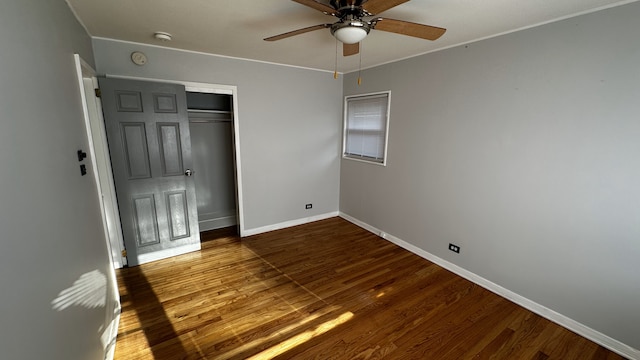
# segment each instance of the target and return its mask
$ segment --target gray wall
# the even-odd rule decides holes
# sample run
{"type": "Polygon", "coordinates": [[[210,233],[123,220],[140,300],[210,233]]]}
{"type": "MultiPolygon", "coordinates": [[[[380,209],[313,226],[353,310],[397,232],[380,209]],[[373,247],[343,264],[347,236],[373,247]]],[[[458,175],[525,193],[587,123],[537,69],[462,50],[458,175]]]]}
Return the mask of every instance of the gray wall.
{"type": "Polygon", "coordinates": [[[333,79],[331,73],[235,59],[102,39],[93,39],[97,68],[102,74],[210,83],[238,86],[238,103],[245,229],[249,230],[338,210],[340,129],[342,83],[333,79]],[[134,65],[129,58],[133,50],[144,51],[150,61],[143,67],[134,65]],[[304,210],[305,203],[313,203],[313,210],[304,210]]]}
{"type": "Polygon", "coordinates": [[[640,349],[640,72],[640,3],[635,3],[362,71],[363,86],[356,86],[357,73],[345,77],[344,95],[391,90],[391,115],[387,168],[343,159],[341,165],[341,211],[635,348],[640,349]],[[449,241],[462,246],[460,255],[447,250],[449,241]]]}
{"type": "Polygon", "coordinates": [[[90,38],[76,21],[64,0],[3,0],[0,10],[0,260],[0,357],[10,359],[100,359],[104,356],[100,336],[109,318],[104,307],[89,309],[75,305],[61,311],[52,310],[52,302],[61,291],[72,286],[81,275],[97,270],[105,276],[109,273],[110,265],[102,225],[95,182],[90,175],[81,177],[75,151],[88,148],[73,55],[77,51],[87,62],[93,62],[90,38]]]}

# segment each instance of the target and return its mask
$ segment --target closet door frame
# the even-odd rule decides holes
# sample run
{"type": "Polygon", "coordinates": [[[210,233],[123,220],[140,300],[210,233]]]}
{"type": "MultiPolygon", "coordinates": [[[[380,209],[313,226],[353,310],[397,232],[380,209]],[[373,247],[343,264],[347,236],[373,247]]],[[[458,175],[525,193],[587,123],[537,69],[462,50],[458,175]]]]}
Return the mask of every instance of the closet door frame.
{"type": "Polygon", "coordinates": [[[241,237],[246,236],[246,232],[244,218],[244,212],[243,199],[240,142],[240,133],[238,117],[238,107],[237,86],[206,83],[170,80],[151,78],[109,75],[107,73],[106,78],[114,78],[149,81],[179,84],[184,85],[186,92],[194,92],[209,93],[231,95],[232,99],[232,121],[233,143],[235,185],[236,191],[237,216],[239,233],[241,237]]]}

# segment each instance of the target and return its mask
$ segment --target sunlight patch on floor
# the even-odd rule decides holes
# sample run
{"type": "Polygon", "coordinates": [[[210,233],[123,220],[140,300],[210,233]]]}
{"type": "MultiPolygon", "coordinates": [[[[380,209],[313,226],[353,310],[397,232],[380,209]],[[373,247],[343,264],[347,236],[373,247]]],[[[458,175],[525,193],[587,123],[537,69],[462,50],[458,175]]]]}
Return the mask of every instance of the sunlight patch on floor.
{"type": "Polygon", "coordinates": [[[307,342],[315,337],[323,334],[338,326],[347,322],[355,315],[350,312],[346,312],[334,319],[326,322],[318,326],[314,329],[306,331],[290,338],[247,359],[250,360],[262,360],[271,359],[288,351],[303,343],[307,342]]]}
{"type": "Polygon", "coordinates": [[[230,358],[238,354],[253,348],[260,348],[264,344],[293,332],[298,329],[314,321],[319,318],[340,309],[336,306],[332,306],[330,307],[321,309],[294,324],[290,325],[278,330],[267,336],[264,336],[243,344],[232,350],[224,354],[221,358],[230,358]]]}

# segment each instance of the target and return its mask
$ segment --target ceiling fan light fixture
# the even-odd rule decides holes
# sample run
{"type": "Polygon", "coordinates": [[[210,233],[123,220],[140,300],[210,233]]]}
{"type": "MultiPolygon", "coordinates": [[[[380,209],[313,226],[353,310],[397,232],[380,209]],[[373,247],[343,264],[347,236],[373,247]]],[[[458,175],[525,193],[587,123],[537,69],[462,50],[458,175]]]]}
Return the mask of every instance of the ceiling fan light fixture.
{"type": "Polygon", "coordinates": [[[351,21],[347,22],[339,22],[332,25],[331,30],[332,35],[341,42],[345,44],[353,44],[358,43],[364,39],[369,33],[370,27],[366,22],[360,21],[351,21]]]}

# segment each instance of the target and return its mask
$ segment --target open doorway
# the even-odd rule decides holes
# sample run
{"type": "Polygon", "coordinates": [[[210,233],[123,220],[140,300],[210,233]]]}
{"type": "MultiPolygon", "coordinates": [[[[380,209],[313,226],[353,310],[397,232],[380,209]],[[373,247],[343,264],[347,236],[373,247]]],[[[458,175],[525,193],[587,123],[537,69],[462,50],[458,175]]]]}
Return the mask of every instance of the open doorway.
{"type": "Polygon", "coordinates": [[[237,226],[237,206],[233,146],[233,99],[231,94],[207,93],[187,91],[187,107],[191,139],[191,154],[193,166],[197,170],[194,174],[197,202],[199,228],[201,232],[228,227],[237,226]]]}
{"type": "MultiPolygon", "coordinates": [[[[233,86],[177,81],[170,81],[159,79],[138,78],[107,75],[106,77],[180,84],[185,86],[185,90],[189,93],[210,94],[221,96],[229,102],[228,109],[218,110],[226,112],[224,122],[220,122],[225,129],[226,143],[231,147],[226,149],[225,156],[232,156],[223,162],[227,170],[226,182],[222,187],[227,188],[226,204],[232,204],[229,206],[225,205],[223,210],[210,212],[202,220],[202,231],[206,230],[237,225],[238,233],[242,235],[243,231],[243,219],[241,175],[237,105],[237,89],[233,86]]],[[[96,114],[100,134],[90,134],[95,139],[101,138],[105,141],[94,141],[97,152],[103,151],[107,160],[107,169],[97,169],[101,176],[109,176],[113,184],[112,170],[104,128],[101,109],[96,114]]],[[[110,239],[112,251],[115,254],[124,247],[122,239],[110,239]]],[[[116,204],[115,210],[118,216],[105,219],[109,223],[120,224],[120,219],[116,204]]],[[[207,170],[194,169],[197,178],[203,177],[207,170]]],[[[118,264],[114,261],[115,269],[126,265],[126,258],[122,258],[122,262],[118,264]]],[[[196,191],[196,198],[205,197],[199,195],[196,191]]],[[[98,98],[97,104],[101,105],[98,98]]]]}

